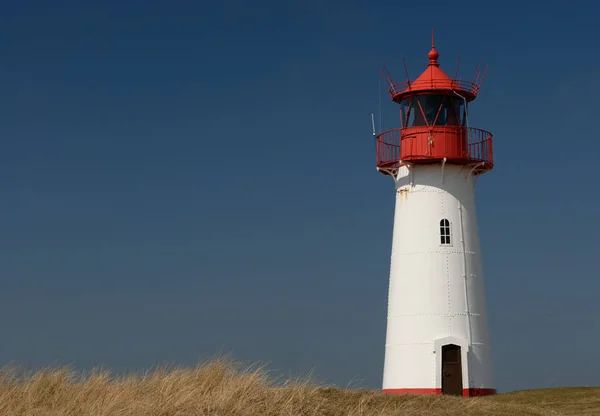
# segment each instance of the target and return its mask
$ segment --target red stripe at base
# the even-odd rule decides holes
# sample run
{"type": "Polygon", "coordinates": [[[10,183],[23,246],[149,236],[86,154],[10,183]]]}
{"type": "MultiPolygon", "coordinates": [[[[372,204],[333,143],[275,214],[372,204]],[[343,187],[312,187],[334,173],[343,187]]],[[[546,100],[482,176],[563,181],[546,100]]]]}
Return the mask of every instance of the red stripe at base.
{"type": "Polygon", "coordinates": [[[402,388],[400,389],[385,389],[382,391],[386,394],[395,395],[411,394],[424,395],[438,395],[442,394],[442,389],[428,388],[402,388]]]}
{"type": "MultiPolygon", "coordinates": [[[[422,395],[442,395],[442,389],[430,388],[403,388],[401,389],[383,389],[384,394],[397,395],[409,394],[422,395]]],[[[463,397],[468,397],[483,396],[492,395],[496,394],[496,389],[486,388],[470,388],[468,389],[463,389],[463,397]]]]}

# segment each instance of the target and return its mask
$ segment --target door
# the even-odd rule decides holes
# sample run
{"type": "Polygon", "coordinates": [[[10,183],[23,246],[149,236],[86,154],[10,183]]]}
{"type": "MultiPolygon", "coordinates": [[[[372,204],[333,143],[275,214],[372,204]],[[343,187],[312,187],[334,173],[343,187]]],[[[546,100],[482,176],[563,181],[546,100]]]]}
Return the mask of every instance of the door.
{"type": "Polygon", "coordinates": [[[461,347],[453,344],[450,344],[442,346],[442,394],[457,395],[462,396],[463,390],[461,356],[461,347]]]}

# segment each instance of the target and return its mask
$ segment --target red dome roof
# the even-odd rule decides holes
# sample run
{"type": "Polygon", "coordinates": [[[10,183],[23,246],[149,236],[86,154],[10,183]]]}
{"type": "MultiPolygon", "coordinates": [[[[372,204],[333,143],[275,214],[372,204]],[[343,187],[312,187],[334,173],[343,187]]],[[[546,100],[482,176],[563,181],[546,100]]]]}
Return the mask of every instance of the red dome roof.
{"type": "Polygon", "coordinates": [[[437,61],[439,54],[433,46],[431,50],[428,54],[429,63],[427,68],[418,78],[411,82],[409,88],[410,90],[441,89],[447,90],[454,88],[454,81],[439,67],[439,63],[437,61]]]}
{"type": "Polygon", "coordinates": [[[445,93],[451,91],[455,91],[466,98],[469,101],[475,99],[480,86],[472,82],[454,79],[447,75],[440,67],[438,62],[439,54],[432,44],[432,48],[428,54],[429,63],[427,69],[417,78],[413,81],[408,80],[404,82],[392,85],[390,92],[394,101],[399,102],[408,96],[416,95],[421,92],[427,92],[429,93],[437,91],[445,93]]]}

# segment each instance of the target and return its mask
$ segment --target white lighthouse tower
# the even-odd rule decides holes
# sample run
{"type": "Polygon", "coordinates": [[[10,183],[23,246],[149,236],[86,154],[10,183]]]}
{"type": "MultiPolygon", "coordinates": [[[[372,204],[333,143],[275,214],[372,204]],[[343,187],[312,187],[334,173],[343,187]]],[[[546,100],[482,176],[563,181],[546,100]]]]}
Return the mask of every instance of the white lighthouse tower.
{"type": "Polygon", "coordinates": [[[489,132],[471,127],[467,107],[475,100],[483,78],[478,70],[472,82],[450,78],[438,65],[438,54],[432,41],[428,67],[417,79],[394,84],[386,73],[392,100],[400,105],[400,127],[377,135],[377,170],[394,180],[396,196],[391,261],[383,386],[384,392],[392,394],[446,394],[473,396],[494,394],[491,357],[480,246],[475,209],[475,185],[479,176],[493,168],[492,136],[489,132]]]}

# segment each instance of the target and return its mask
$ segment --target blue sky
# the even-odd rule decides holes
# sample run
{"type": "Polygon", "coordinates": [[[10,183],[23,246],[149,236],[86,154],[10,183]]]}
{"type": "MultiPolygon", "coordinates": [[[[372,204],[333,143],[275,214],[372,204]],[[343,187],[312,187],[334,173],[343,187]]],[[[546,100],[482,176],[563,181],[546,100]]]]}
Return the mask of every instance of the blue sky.
{"type": "MultiPolygon", "coordinates": [[[[133,1],[37,1],[0,3],[0,156],[1,214],[0,363],[14,362],[32,367],[65,362],[83,370],[101,364],[119,371],[145,369],[162,362],[190,365],[225,350],[240,360],[268,362],[269,368],[285,374],[304,374],[313,369],[319,379],[346,386],[381,387],[394,193],[392,182],[376,172],[369,113],[378,111],[379,70],[385,64],[396,79],[403,78],[402,55],[413,78],[425,69],[433,27],[442,68],[452,75],[460,54],[462,77],[470,78],[480,60],[491,67],[469,116],[471,124],[494,133],[496,169],[479,180],[477,200],[497,383],[499,391],[565,385],[600,385],[598,294],[600,290],[597,153],[600,149],[596,102],[600,96],[596,24],[600,6],[580,1],[549,1],[542,7],[524,7],[521,2],[485,3],[328,1],[277,2],[273,1],[170,2],[133,1]]],[[[383,128],[397,127],[397,108],[384,95],[383,128]]]]}

